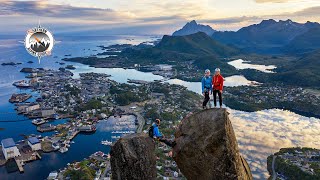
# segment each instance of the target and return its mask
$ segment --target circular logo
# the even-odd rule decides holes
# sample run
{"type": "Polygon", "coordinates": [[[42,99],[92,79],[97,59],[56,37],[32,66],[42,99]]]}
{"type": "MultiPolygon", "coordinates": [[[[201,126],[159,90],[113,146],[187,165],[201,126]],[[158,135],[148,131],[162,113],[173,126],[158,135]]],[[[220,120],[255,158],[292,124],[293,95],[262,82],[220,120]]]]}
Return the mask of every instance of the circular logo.
{"type": "Polygon", "coordinates": [[[29,54],[36,57],[40,60],[41,57],[50,55],[54,45],[55,41],[51,32],[44,28],[39,25],[39,26],[28,30],[25,39],[24,44],[25,42],[25,47],[29,54]]]}

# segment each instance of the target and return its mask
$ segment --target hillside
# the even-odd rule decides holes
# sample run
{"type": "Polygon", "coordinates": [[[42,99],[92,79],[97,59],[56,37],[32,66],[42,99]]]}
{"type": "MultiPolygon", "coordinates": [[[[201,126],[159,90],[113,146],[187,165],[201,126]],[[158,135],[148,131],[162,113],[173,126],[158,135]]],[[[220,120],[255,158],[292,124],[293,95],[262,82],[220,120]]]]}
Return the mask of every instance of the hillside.
{"type": "Polygon", "coordinates": [[[320,49],[306,55],[306,56],[290,64],[279,69],[279,71],[277,74],[273,75],[273,79],[284,82],[297,85],[304,86],[311,86],[318,87],[320,86],[319,82],[320,78],[320,49]]]}
{"type": "Polygon", "coordinates": [[[203,32],[210,36],[216,31],[209,26],[210,25],[205,25],[199,24],[194,20],[192,21],[187,23],[184,27],[179,30],[175,31],[172,35],[173,36],[183,36],[193,34],[199,32],[203,32]]]}
{"type": "Polygon", "coordinates": [[[289,44],[284,47],[284,51],[288,53],[295,54],[310,52],[312,51],[320,48],[320,27],[316,28],[313,28],[302,34],[294,38],[289,44]]]}
{"type": "Polygon", "coordinates": [[[218,67],[223,69],[223,74],[227,76],[233,75],[237,73],[237,69],[229,64],[223,59],[237,54],[241,52],[233,47],[226,46],[214,40],[209,36],[202,32],[194,34],[185,36],[164,36],[162,39],[155,47],[137,50],[133,49],[127,49],[120,54],[128,59],[125,61],[128,63],[151,64],[161,64],[165,63],[174,65],[178,72],[177,78],[184,79],[186,78],[184,74],[185,71],[190,71],[187,64],[191,64],[194,69],[194,72],[199,72],[194,76],[187,79],[193,81],[199,81],[203,74],[202,72],[206,69],[213,69],[218,67]]]}
{"type": "Polygon", "coordinates": [[[199,32],[194,34],[183,36],[164,36],[161,41],[157,44],[155,48],[163,50],[175,51],[181,53],[191,54],[198,55],[214,55],[223,57],[237,54],[239,51],[236,49],[223,44],[211,38],[206,34],[202,32],[199,32]]]}
{"type": "Polygon", "coordinates": [[[264,20],[260,23],[251,25],[247,27],[244,27],[239,30],[235,32],[217,32],[212,35],[213,38],[225,44],[228,44],[236,46],[248,52],[265,53],[269,54],[281,52],[281,48],[289,43],[296,37],[314,28],[320,27],[320,24],[316,23],[309,22],[305,23],[300,23],[294,22],[290,20],[282,21],[283,20],[277,21],[271,19],[269,20],[264,20]]]}

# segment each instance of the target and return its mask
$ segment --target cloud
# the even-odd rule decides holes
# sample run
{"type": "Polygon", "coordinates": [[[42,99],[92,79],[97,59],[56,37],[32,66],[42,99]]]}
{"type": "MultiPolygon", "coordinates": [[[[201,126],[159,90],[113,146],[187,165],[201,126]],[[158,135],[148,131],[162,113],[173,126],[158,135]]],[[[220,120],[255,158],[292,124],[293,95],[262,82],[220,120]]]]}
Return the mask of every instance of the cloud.
{"type": "Polygon", "coordinates": [[[105,9],[85,7],[76,7],[68,5],[63,5],[51,4],[46,1],[3,1],[0,7],[0,15],[26,15],[46,17],[67,18],[75,18],[92,19],[90,18],[99,19],[103,18],[110,19],[114,19],[126,17],[126,18],[130,18],[135,15],[128,13],[122,12],[118,12],[111,9],[105,9]]]}
{"type": "Polygon", "coordinates": [[[254,112],[246,112],[228,109],[230,116],[239,145],[239,149],[249,164],[254,175],[255,179],[267,179],[269,176],[267,170],[267,157],[276,152],[281,148],[288,147],[309,147],[316,148],[320,147],[320,133],[318,130],[320,127],[320,119],[314,118],[310,118],[298,115],[292,112],[276,109],[266,110],[254,112]]]}
{"type": "Polygon", "coordinates": [[[260,3],[284,3],[292,1],[296,1],[294,0],[255,0],[255,2],[260,3]]]}
{"type": "MultiPolygon", "coordinates": [[[[254,23],[258,23],[264,19],[286,19],[290,18],[301,22],[305,20],[316,21],[320,20],[319,7],[314,7],[294,12],[290,12],[278,14],[269,14],[261,15],[257,13],[238,16],[231,12],[223,12],[222,14],[227,14],[231,17],[225,17],[211,5],[209,0],[202,0],[196,2],[191,0],[163,1],[158,1],[154,0],[146,1],[137,0],[133,1],[125,1],[125,3],[118,3],[114,0],[109,3],[102,3],[97,4],[97,1],[88,2],[78,1],[58,0],[29,0],[25,1],[5,0],[1,0],[0,13],[0,34],[8,33],[6,27],[12,27],[10,33],[15,32],[20,33],[41,20],[42,24],[47,24],[55,28],[54,30],[59,32],[61,31],[65,32],[69,30],[70,32],[90,30],[98,30],[103,34],[109,34],[112,32],[118,33],[122,32],[126,34],[133,32],[140,34],[170,34],[182,26],[187,22],[194,19],[201,23],[211,25],[214,29],[221,30],[237,30],[243,26],[247,26],[254,23]]],[[[277,1],[268,1],[272,3],[277,1]]]]}
{"type": "Polygon", "coordinates": [[[240,17],[232,17],[217,19],[202,20],[201,22],[216,24],[232,24],[244,22],[254,22],[261,19],[260,17],[254,16],[244,16],[240,17]]]}

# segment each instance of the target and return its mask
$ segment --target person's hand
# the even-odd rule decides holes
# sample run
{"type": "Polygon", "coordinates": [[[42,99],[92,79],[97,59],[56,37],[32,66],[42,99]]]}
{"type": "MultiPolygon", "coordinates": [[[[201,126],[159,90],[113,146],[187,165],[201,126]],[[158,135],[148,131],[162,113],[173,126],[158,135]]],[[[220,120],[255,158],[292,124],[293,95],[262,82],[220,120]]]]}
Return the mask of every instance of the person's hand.
{"type": "Polygon", "coordinates": [[[205,96],[205,93],[203,91],[202,95],[205,96]]]}
{"type": "Polygon", "coordinates": [[[222,90],[220,90],[220,93],[222,93],[222,90]]]}

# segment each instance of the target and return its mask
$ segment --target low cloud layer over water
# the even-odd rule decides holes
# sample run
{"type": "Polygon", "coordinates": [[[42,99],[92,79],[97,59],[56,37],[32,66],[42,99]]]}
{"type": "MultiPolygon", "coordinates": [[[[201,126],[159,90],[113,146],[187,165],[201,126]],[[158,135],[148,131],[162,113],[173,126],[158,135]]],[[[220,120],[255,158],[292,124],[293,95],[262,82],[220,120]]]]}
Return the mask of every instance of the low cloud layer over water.
{"type": "Polygon", "coordinates": [[[271,154],[278,152],[280,148],[301,146],[302,147],[320,148],[320,119],[301,116],[292,112],[276,109],[266,110],[254,112],[245,112],[229,109],[231,121],[238,140],[240,151],[248,162],[255,179],[267,179],[269,176],[267,170],[267,157],[271,154]]]}

